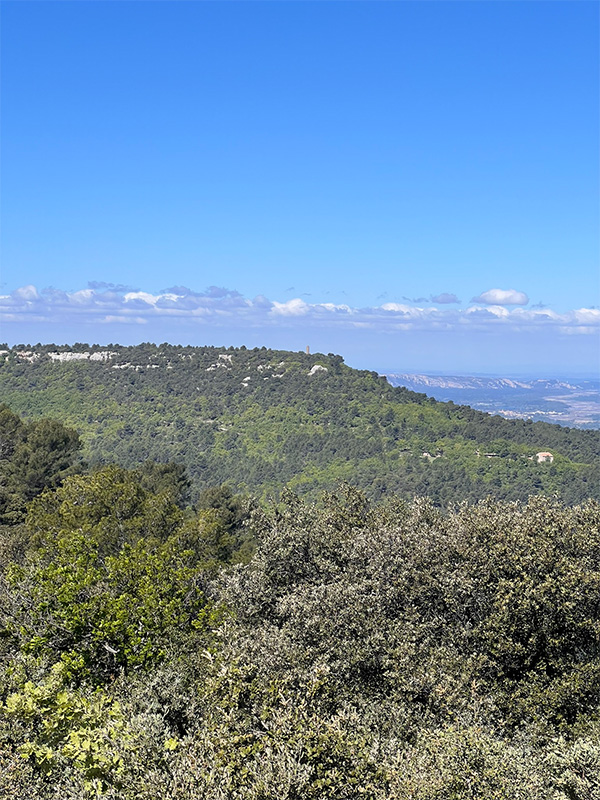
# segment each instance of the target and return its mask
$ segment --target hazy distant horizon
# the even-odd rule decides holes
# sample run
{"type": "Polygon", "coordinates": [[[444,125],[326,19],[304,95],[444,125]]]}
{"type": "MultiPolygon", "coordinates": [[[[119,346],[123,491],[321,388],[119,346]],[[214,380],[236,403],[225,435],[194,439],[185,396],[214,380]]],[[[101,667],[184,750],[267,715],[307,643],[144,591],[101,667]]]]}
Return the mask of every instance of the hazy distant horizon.
{"type": "Polygon", "coordinates": [[[410,375],[421,375],[425,376],[467,378],[471,377],[488,378],[501,378],[526,381],[543,380],[557,380],[588,381],[600,384],[600,371],[586,372],[558,372],[551,374],[545,372],[533,371],[514,372],[506,373],[473,371],[469,372],[454,372],[446,370],[435,370],[421,371],[395,368],[378,371],[381,375],[405,374],[410,375]]]}
{"type": "Polygon", "coordinates": [[[450,401],[458,405],[465,405],[510,419],[518,418],[552,423],[568,427],[600,429],[600,376],[582,377],[567,375],[554,377],[546,376],[486,376],[428,375],[409,373],[388,372],[385,377],[392,386],[404,386],[414,391],[424,393],[442,402],[450,401]]]}

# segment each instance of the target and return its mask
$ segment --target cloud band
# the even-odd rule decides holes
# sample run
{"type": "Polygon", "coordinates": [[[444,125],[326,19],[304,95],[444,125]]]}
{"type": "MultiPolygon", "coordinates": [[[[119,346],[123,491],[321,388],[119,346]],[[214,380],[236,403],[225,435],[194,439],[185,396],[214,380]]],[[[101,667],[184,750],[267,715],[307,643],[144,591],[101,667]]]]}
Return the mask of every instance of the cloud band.
{"type": "Polygon", "coordinates": [[[122,323],[143,325],[159,319],[218,326],[287,326],[302,325],[327,326],[332,325],[350,328],[369,328],[380,331],[409,330],[555,329],[562,333],[594,334],[600,332],[600,310],[593,308],[581,308],[562,313],[546,308],[517,306],[508,309],[522,293],[510,291],[498,296],[499,289],[484,292],[475,303],[464,309],[452,308],[445,294],[438,302],[443,308],[388,302],[378,306],[359,307],[330,303],[309,303],[299,297],[284,301],[272,301],[262,295],[250,299],[233,290],[212,286],[204,292],[195,292],[185,287],[172,287],[157,294],[125,287],[95,283],[84,289],[68,292],[51,288],[40,290],[31,285],[21,287],[7,295],[0,296],[0,313],[5,322],[87,323],[102,324],[122,323]],[[503,303],[492,303],[494,296],[503,303]]]}

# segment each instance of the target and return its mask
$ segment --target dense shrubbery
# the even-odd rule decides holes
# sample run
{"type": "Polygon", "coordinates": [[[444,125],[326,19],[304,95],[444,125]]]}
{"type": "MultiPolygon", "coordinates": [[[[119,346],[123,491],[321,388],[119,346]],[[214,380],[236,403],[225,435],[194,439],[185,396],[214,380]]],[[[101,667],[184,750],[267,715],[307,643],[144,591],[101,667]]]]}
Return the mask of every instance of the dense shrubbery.
{"type": "Polygon", "coordinates": [[[2,527],[3,562],[0,589],[0,795],[18,800],[103,797],[127,800],[272,800],[353,800],[359,796],[376,800],[598,800],[600,793],[600,508],[594,500],[572,507],[538,496],[527,503],[488,501],[441,512],[429,500],[370,502],[359,491],[343,486],[312,504],[287,491],[276,504],[251,507],[225,487],[204,493],[197,508],[181,508],[186,481],[179,470],[145,468],[131,471],[115,467],[67,477],[58,488],[49,469],[46,489],[29,504],[25,523],[2,527]]]}

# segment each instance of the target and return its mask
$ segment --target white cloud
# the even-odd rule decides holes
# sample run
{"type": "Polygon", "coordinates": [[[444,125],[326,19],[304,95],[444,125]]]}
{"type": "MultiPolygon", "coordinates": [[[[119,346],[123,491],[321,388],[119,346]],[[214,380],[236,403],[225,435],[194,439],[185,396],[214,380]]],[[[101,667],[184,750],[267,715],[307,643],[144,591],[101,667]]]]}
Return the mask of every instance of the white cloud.
{"type": "Polygon", "coordinates": [[[213,287],[205,292],[194,292],[184,287],[173,287],[160,293],[130,290],[126,287],[87,288],[71,293],[49,288],[39,292],[35,286],[28,285],[0,297],[0,312],[5,323],[19,323],[46,322],[58,325],[71,324],[125,323],[139,325],[159,320],[220,327],[297,326],[359,328],[383,332],[410,330],[419,331],[486,330],[543,331],[551,328],[560,333],[589,335],[600,332],[600,309],[581,308],[561,313],[549,308],[510,308],[505,296],[521,295],[517,292],[496,290],[485,293],[489,301],[494,293],[501,292],[502,303],[474,304],[463,310],[452,304],[425,307],[393,302],[362,308],[332,303],[309,303],[299,297],[284,301],[272,301],[261,294],[253,299],[245,298],[235,291],[213,287]]]}
{"type": "Polygon", "coordinates": [[[143,324],[147,324],[148,320],[142,317],[132,317],[117,315],[108,315],[104,317],[99,319],[99,322],[103,324],[111,324],[115,323],[124,324],[132,324],[136,325],[143,324]]]}
{"type": "Polygon", "coordinates": [[[399,304],[394,302],[390,302],[382,305],[381,308],[382,310],[404,314],[410,313],[415,308],[403,304],[399,304]]]}
{"type": "Polygon", "coordinates": [[[341,304],[337,305],[332,303],[323,303],[315,306],[316,310],[321,310],[329,312],[344,313],[355,313],[356,310],[352,308],[345,304],[341,304]]]}
{"type": "Polygon", "coordinates": [[[310,306],[304,301],[299,298],[295,298],[283,303],[275,301],[274,302],[270,313],[274,315],[289,316],[304,316],[309,312],[310,306]]]}
{"type": "MultiPolygon", "coordinates": [[[[124,295],[124,300],[127,302],[133,302],[140,301],[151,306],[155,306],[160,296],[156,296],[151,294],[147,292],[139,291],[134,292],[129,292],[124,295]]],[[[167,293],[166,297],[170,297],[171,295],[167,293]]]]}
{"type": "Polygon", "coordinates": [[[499,289],[491,289],[482,293],[477,297],[473,298],[471,302],[480,303],[491,305],[525,305],[530,301],[526,293],[511,289],[507,290],[499,289]]]}
{"type": "Polygon", "coordinates": [[[94,298],[95,294],[92,289],[85,289],[72,293],[68,295],[69,302],[79,304],[86,305],[94,298]]]}
{"type": "Polygon", "coordinates": [[[40,296],[35,286],[31,285],[27,285],[17,289],[12,293],[15,298],[24,300],[29,301],[39,300],[40,296]]]}
{"type": "Polygon", "coordinates": [[[580,324],[600,324],[600,309],[580,308],[572,312],[576,321],[580,324]]]}
{"type": "Polygon", "coordinates": [[[511,312],[503,306],[497,305],[491,305],[483,309],[474,306],[467,308],[466,313],[470,315],[477,314],[482,317],[489,316],[500,318],[505,318],[510,316],[511,312]]]}

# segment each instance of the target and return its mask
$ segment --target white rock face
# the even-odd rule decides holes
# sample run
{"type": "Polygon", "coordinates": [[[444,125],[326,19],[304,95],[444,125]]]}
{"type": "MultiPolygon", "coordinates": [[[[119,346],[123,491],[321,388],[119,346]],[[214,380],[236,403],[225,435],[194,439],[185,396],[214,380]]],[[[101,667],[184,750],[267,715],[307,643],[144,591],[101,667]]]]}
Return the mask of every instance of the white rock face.
{"type": "Polygon", "coordinates": [[[230,354],[220,354],[216,363],[213,364],[206,368],[206,371],[214,371],[220,368],[230,370],[232,362],[233,356],[230,354]]]}
{"type": "Polygon", "coordinates": [[[16,354],[18,359],[21,361],[27,361],[32,363],[40,358],[40,354],[32,351],[21,351],[16,354]]]}
{"type": "Polygon", "coordinates": [[[315,364],[308,373],[309,376],[312,376],[320,372],[328,372],[328,369],[319,364],[315,364]]]}
{"type": "Polygon", "coordinates": [[[108,351],[93,352],[95,353],[84,352],[80,353],[75,352],[60,352],[48,353],[48,357],[53,361],[62,362],[69,362],[85,360],[95,361],[99,361],[103,362],[118,354],[108,351]]]}
{"type": "Polygon", "coordinates": [[[47,354],[52,361],[64,362],[68,362],[82,360],[88,360],[90,355],[88,352],[84,353],[76,353],[66,352],[60,353],[56,352],[47,354]]]}

